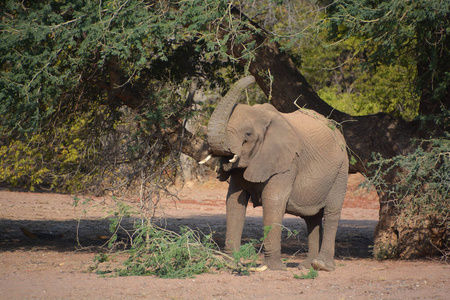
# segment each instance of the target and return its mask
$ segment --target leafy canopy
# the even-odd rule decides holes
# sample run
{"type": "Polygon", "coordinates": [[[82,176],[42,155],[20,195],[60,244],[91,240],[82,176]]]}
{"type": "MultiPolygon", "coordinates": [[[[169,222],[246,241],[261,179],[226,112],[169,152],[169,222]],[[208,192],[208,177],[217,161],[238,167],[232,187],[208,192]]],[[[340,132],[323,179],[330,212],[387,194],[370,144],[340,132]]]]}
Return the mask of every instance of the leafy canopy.
{"type": "MultiPolygon", "coordinates": [[[[339,20],[336,9],[340,2],[324,1],[290,1],[267,1],[259,1],[259,6],[249,1],[243,10],[254,20],[269,32],[272,39],[278,42],[283,50],[287,51],[309,82],[323,99],[337,109],[352,115],[365,115],[380,112],[386,112],[410,121],[417,115],[420,99],[420,95],[414,81],[417,74],[413,51],[406,53],[402,58],[379,62],[375,65],[368,65],[368,57],[376,48],[375,43],[366,43],[372,37],[368,34],[361,34],[360,30],[351,31],[343,25],[335,25],[339,20]]],[[[343,15],[341,23],[352,22],[343,15]]]]}
{"type": "Polygon", "coordinates": [[[213,28],[215,20],[221,20],[228,8],[227,1],[212,0],[206,1],[196,1],[162,2],[132,0],[124,1],[117,0],[105,1],[13,1],[9,0],[1,8],[0,37],[2,41],[0,48],[0,112],[3,116],[0,128],[3,134],[14,135],[38,130],[60,110],[66,108],[71,101],[89,111],[89,102],[108,104],[108,95],[101,91],[125,83],[136,85],[144,89],[150,86],[153,80],[181,82],[187,75],[196,75],[203,72],[203,68],[210,68],[207,58],[219,53],[213,28]],[[118,60],[122,80],[118,83],[112,82],[111,65],[111,58],[118,60]]]}
{"type": "Polygon", "coordinates": [[[39,1],[20,1],[8,0],[0,5],[1,22],[0,27],[0,112],[3,116],[0,122],[0,152],[3,158],[0,167],[0,180],[13,184],[32,185],[46,183],[54,187],[71,177],[78,188],[92,179],[78,183],[83,174],[94,176],[103,172],[101,168],[117,161],[130,162],[143,155],[154,162],[147,154],[154,151],[157,161],[164,163],[164,157],[174,149],[164,141],[165,130],[176,127],[180,121],[192,114],[190,100],[185,99],[193,78],[210,78],[210,83],[223,83],[220,71],[229,60],[226,50],[226,41],[236,35],[240,21],[229,17],[230,6],[227,1],[219,0],[195,1],[154,1],[132,0],[91,1],[69,0],[39,1]],[[217,27],[228,18],[230,33],[221,40],[217,35],[217,27]],[[123,104],[136,109],[131,113],[123,108],[123,104]],[[19,162],[15,159],[17,155],[27,157],[19,162]]]}
{"type": "Polygon", "coordinates": [[[438,0],[420,0],[414,1],[392,0],[365,0],[361,1],[345,0],[334,1],[328,10],[329,16],[324,24],[331,39],[338,41],[356,37],[360,39],[360,46],[366,51],[364,65],[367,70],[376,69],[383,65],[389,66],[396,65],[406,67],[414,77],[415,92],[420,96],[421,105],[420,112],[425,114],[434,113],[439,113],[442,108],[448,109],[450,102],[449,98],[450,88],[450,2],[438,0]]]}
{"type": "MultiPolygon", "coordinates": [[[[0,122],[0,153],[3,157],[0,167],[0,180],[15,184],[49,182],[54,186],[72,176],[79,182],[83,173],[95,177],[106,164],[105,159],[130,163],[145,154],[152,161],[149,151],[164,162],[163,156],[180,147],[160,142],[166,140],[166,130],[193,116],[192,104],[186,97],[194,78],[200,78],[200,86],[222,84],[226,78],[241,72],[227,52],[229,46],[243,41],[249,32],[241,29],[244,20],[232,16],[231,2],[223,0],[189,1],[100,0],[84,1],[78,0],[28,1],[11,0],[0,3],[0,112],[3,116],[0,122]],[[123,108],[123,104],[135,109],[132,113],[123,108]]],[[[417,113],[418,102],[429,99],[443,104],[449,87],[448,14],[449,10],[447,1],[336,1],[321,7],[310,1],[266,1],[240,1],[242,11],[266,28],[272,41],[277,41],[296,61],[320,95],[338,109],[354,114],[365,114],[383,111],[411,120],[417,113]]],[[[249,44],[243,55],[250,61],[254,44],[249,44]]],[[[246,27],[258,31],[251,23],[246,27]]]]}

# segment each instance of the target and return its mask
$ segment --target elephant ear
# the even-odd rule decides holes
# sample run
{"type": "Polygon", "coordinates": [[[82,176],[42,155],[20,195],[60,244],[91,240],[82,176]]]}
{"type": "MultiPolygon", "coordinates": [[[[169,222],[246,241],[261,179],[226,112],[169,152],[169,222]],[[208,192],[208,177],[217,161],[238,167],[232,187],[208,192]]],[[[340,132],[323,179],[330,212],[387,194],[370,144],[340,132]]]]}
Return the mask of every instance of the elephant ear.
{"type": "Polygon", "coordinates": [[[244,178],[250,182],[264,182],[275,174],[286,172],[290,169],[293,159],[300,154],[301,148],[301,141],[296,131],[277,110],[276,112],[270,110],[268,113],[270,120],[268,124],[264,138],[254,157],[250,162],[244,173],[244,178]]]}

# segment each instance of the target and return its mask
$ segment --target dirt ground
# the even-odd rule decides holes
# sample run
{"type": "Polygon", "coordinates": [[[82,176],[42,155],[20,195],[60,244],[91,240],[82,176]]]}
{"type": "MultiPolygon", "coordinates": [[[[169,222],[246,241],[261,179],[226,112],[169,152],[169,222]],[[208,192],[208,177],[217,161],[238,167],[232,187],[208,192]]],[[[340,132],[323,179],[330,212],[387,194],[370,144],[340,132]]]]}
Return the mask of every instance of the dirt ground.
{"type": "MultiPolygon", "coordinates": [[[[106,198],[95,198],[87,204],[75,206],[73,196],[49,193],[12,192],[0,189],[0,299],[351,299],[450,299],[450,266],[434,258],[412,261],[377,261],[371,258],[370,248],[373,234],[378,218],[378,201],[376,195],[357,188],[362,176],[352,175],[349,180],[349,186],[336,241],[336,270],[332,272],[320,272],[316,279],[295,280],[294,274],[302,275],[296,266],[304,258],[307,248],[304,222],[299,218],[286,215],[283,223],[287,228],[299,230],[300,234],[293,238],[283,238],[282,251],[288,266],[287,271],[267,271],[244,276],[223,272],[202,275],[187,279],[161,279],[154,277],[120,277],[104,278],[88,271],[100,246],[105,243],[104,237],[108,235],[108,221],[104,218],[112,208],[114,200],[106,198]]],[[[214,232],[213,236],[219,245],[223,245],[225,230],[225,202],[227,183],[209,182],[186,184],[178,193],[179,201],[163,200],[165,225],[169,228],[176,228],[183,224],[207,232],[214,232]]],[[[262,234],[262,211],[258,208],[249,207],[243,239],[260,238],[262,234]]]]}

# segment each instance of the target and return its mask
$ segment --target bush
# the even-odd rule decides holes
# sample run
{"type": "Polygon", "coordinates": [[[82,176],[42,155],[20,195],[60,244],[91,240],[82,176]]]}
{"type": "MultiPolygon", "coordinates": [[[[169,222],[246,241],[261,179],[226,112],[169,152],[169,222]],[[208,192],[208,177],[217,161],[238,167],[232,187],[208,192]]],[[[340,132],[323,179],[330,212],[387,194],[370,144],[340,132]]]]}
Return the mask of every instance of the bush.
{"type": "Polygon", "coordinates": [[[450,254],[450,187],[450,143],[449,134],[445,137],[421,141],[416,149],[407,156],[400,155],[390,159],[385,159],[378,155],[374,156],[375,160],[370,164],[376,167],[376,171],[371,180],[380,192],[385,193],[385,199],[390,199],[384,204],[389,215],[380,221],[379,227],[390,228],[393,236],[375,239],[374,256],[380,259],[391,258],[409,258],[425,256],[435,254],[441,254],[446,260],[450,254]],[[387,179],[394,173],[398,176],[395,182],[391,182],[387,179]]]}
{"type": "Polygon", "coordinates": [[[100,274],[111,273],[120,276],[144,276],[153,275],[163,278],[184,278],[211,271],[213,269],[222,269],[225,264],[218,247],[212,239],[212,234],[206,235],[199,231],[193,230],[187,227],[181,227],[179,233],[156,226],[149,218],[134,219],[134,228],[130,230],[124,229],[121,224],[124,218],[129,218],[134,214],[131,207],[118,201],[118,209],[111,221],[110,229],[112,236],[108,242],[109,254],[102,253],[96,256],[95,265],[90,268],[100,274]],[[125,250],[117,250],[123,242],[119,240],[120,229],[127,233],[128,241],[125,246],[125,250]],[[111,270],[109,266],[99,265],[119,257],[119,266],[111,270]]]}
{"type": "Polygon", "coordinates": [[[187,227],[180,227],[180,234],[160,228],[146,222],[142,222],[136,229],[130,250],[126,251],[129,256],[123,264],[123,267],[116,270],[119,276],[150,275],[154,275],[164,278],[182,278],[208,272],[213,268],[221,269],[225,264],[217,257],[218,247],[213,242],[210,235],[204,235],[187,227]]]}
{"type": "MultiPolygon", "coordinates": [[[[155,225],[154,220],[142,216],[145,212],[138,210],[118,200],[117,207],[113,213],[114,217],[110,219],[110,231],[112,235],[107,244],[108,253],[101,253],[95,257],[95,264],[91,267],[91,271],[95,271],[99,274],[108,274],[120,276],[147,276],[152,275],[164,278],[185,278],[222,269],[228,269],[242,275],[248,275],[256,265],[259,253],[254,245],[263,242],[264,238],[260,240],[253,240],[243,246],[231,257],[221,252],[218,245],[213,240],[212,233],[205,234],[198,230],[193,230],[184,226],[177,232],[165,229],[155,225]],[[130,230],[125,229],[122,224],[125,219],[129,219],[137,216],[134,220],[134,227],[130,230]],[[119,234],[124,231],[128,240],[125,242],[119,238],[119,234]],[[114,262],[117,267],[111,268],[112,264],[104,264],[107,262],[114,262]]],[[[271,229],[265,229],[266,233],[271,229]]]]}

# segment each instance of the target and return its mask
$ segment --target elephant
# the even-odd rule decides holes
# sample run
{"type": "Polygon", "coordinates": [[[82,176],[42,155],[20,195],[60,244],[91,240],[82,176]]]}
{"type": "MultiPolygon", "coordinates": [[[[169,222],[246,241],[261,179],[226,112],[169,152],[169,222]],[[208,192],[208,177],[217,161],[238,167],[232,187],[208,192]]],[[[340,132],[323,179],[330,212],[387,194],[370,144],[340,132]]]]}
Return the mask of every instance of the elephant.
{"type": "Polygon", "coordinates": [[[209,120],[207,131],[207,139],[213,156],[219,156],[221,161],[218,179],[230,181],[226,202],[226,231],[225,252],[230,254],[240,248],[247,206],[250,200],[254,207],[262,206],[263,214],[263,226],[271,228],[263,242],[264,256],[263,266],[273,270],[287,269],[281,258],[281,242],[282,220],[285,213],[301,217],[305,220],[307,226],[308,242],[308,251],[306,259],[299,264],[298,268],[331,271],[335,269],[334,257],[336,233],[347,186],[348,168],[348,159],[344,137],[333,122],[312,110],[300,109],[291,113],[282,113],[269,103],[252,105],[237,104],[240,94],[251,84],[255,82],[255,78],[251,75],[237,81],[220,101],[209,120]]]}

